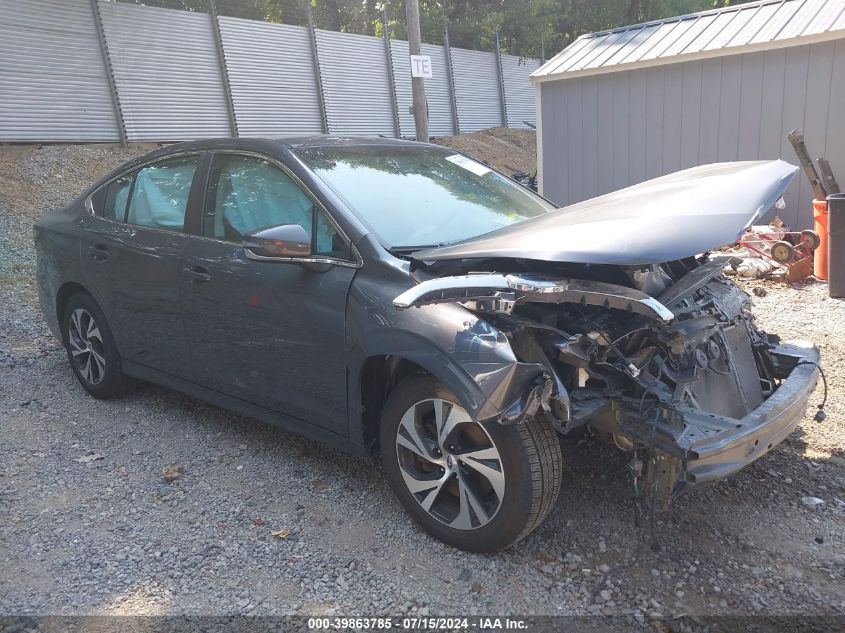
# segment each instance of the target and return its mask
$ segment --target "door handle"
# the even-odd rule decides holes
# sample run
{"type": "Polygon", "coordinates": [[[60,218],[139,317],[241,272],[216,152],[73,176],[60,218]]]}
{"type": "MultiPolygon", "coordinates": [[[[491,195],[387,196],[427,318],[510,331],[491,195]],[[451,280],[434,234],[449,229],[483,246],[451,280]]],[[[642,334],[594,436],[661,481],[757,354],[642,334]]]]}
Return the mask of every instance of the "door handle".
{"type": "Polygon", "coordinates": [[[186,276],[195,284],[202,284],[211,281],[211,275],[207,268],[200,266],[191,266],[183,269],[186,276]]]}
{"type": "Polygon", "coordinates": [[[88,251],[89,256],[96,261],[103,261],[107,260],[109,256],[109,252],[107,248],[101,244],[95,244],[97,245],[89,246],[88,251]]]}

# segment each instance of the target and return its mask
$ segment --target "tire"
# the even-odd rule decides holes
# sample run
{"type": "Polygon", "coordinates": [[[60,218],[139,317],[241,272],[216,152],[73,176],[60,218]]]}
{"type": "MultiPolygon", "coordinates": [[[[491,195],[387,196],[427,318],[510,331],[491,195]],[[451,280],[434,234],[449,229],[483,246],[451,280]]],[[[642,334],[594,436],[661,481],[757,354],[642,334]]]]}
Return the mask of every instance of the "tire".
{"type": "Polygon", "coordinates": [[[406,510],[425,531],[453,547],[472,552],[493,552],[514,545],[540,525],[553,507],[559,494],[562,472],[562,457],[557,432],[542,417],[520,425],[503,426],[493,422],[482,424],[472,421],[453,393],[435,378],[418,376],[406,379],[391,392],[383,410],[380,431],[380,449],[385,472],[392,489],[406,510]],[[417,431],[414,438],[408,429],[417,431]]]}
{"type": "Polygon", "coordinates": [[[86,293],[80,292],[70,296],[63,313],[61,330],[64,344],[73,371],[83,388],[92,396],[99,399],[108,399],[123,394],[128,381],[121,370],[121,360],[111,332],[105,317],[94,299],[86,293]]]}
{"type": "Polygon", "coordinates": [[[803,230],[800,234],[801,238],[801,242],[808,250],[813,251],[817,250],[820,245],[821,240],[819,234],[812,230],[803,230]]]}
{"type": "Polygon", "coordinates": [[[772,259],[781,264],[791,263],[795,256],[795,249],[791,243],[784,241],[777,241],[771,246],[770,253],[772,259]]]}

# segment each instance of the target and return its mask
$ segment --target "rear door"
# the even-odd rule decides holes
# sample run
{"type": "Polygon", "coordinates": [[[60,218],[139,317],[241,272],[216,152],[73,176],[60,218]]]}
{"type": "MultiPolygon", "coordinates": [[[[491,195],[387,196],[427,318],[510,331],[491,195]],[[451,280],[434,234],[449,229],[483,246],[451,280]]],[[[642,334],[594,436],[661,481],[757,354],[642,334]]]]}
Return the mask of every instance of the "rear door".
{"type": "Polygon", "coordinates": [[[190,364],[179,299],[179,259],[187,241],[184,224],[194,182],[203,153],[160,160],[116,179],[93,194],[92,199],[95,215],[86,217],[82,225],[83,233],[81,256],[88,281],[105,311],[123,359],[183,378],[190,378],[190,364]]]}
{"type": "Polygon", "coordinates": [[[357,266],[349,241],[303,184],[280,164],[260,156],[220,152],[213,157],[199,235],[191,237],[182,255],[182,308],[195,381],[217,391],[346,435],[347,431],[347,392],[344,326],[347,294],[357,266]],[[292,261],[257,261],[246,256],[242,240],[252,230],[286,224],[300,224],[312,237],[312,259],[323,260],[320,264],[292,261]]]}

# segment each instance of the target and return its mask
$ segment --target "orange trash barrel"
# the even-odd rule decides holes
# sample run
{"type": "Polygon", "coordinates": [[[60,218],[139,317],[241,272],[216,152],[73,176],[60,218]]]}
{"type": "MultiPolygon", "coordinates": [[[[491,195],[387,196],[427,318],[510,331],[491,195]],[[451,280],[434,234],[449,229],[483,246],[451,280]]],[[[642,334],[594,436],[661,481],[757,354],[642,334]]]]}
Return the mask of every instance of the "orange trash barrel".
{"type": "Polygon", "coordinates": [[[821,200],[813,199],[814,228],[815,232],[819,235],[820,243],[814,254],[814,276],[822,280],[828,280],[828,244],[829,240],[828,221],[828,204],[826,200],[821,200]]]}

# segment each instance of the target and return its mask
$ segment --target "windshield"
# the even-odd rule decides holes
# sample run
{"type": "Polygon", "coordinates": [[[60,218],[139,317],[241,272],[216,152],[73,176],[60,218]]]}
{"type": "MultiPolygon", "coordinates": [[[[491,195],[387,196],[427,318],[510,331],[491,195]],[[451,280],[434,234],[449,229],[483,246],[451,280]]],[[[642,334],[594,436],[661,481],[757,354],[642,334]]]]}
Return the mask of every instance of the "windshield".
{"type": "Polygon", "coordinates": [[[547,213],[556,208],[543,199],[484,165],[448,149],[425,145],[389,146],[303,147],[297,153],[333,190],[347,202],[362,221],[370,227],[387,247],[396,250],[411,250],[415,247],[429,247],[471,238],[526,219],[547,213]]]}

